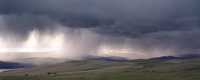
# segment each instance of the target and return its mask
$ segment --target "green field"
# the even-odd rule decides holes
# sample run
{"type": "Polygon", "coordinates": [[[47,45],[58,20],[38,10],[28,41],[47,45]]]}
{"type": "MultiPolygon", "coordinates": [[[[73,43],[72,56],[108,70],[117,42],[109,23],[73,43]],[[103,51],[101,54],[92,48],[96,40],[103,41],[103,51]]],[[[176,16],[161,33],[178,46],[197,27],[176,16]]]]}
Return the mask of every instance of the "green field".
{"type": "Polygon", "coordinates": [[[116,72],[114,73],[76,73],[68,74],[52,75],[36,76],[4,76],[0,77],[0,80],[199,80],[200,78],[200,72],[116,72]]]}
{"type": "Polygon", "coordinates": [[[200,80],[200,59],[194,59],[174,60],[166,60],[168,61],[160,60],[149,60],[142,59],[138,60],[134,60],[127,62],[117,62],[101,61],[91,60],[75,61],[62,63],[51,65],[46,65],[37,67],[18,70],[9,71],[1,73],[0,76],[0,80],[200,80]],[[26,77],[25,74],[29,74],[26,77]]]}

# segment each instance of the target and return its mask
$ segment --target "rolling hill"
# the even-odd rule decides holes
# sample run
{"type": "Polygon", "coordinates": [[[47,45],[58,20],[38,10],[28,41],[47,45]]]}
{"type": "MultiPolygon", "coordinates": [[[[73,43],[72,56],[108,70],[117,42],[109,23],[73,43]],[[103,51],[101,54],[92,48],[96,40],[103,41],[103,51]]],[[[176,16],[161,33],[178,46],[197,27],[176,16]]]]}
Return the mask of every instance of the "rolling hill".
{"type": "Polygon", "coordinates": [[[87,72],[86,73],[93,73],[112,72],[166,72],[185,71],[189,71],[193,70],[197,71],[200,70],[200,59],[182,59],[164,60],[155,60],[141,59],[137,59],[139,60],[134,60],[126,62],[116,62],[110,61],[92,60],[86,60],[74,61],[56,64],[50,65],[46,65],[30,68],[23,69],[10,71],[5,72],[0,74],[1,75],[23,75],[27,74],[32,75],[48,75],[47,73],[66,74],[87,72]]]}
{"type": "Polygon", "coordinates": [[[11,71],[7,72],[1,73],[1,75],[22,75],[27,74],[34,75],[41,74],[45,75],[50,72],[52,73],[55,72],[58,74],[67,74],[71,73],[88,72],[96,72],[94,73],[103,72],[115,72],[128,71],[136,69],[139,70],[140,66],[137,66],[136,64],[128,62],[113,62],[107,61],[91,60],[85,60],[81,61],[75,61],[62,63],[51,65],[46,65],[32,68],[28,68],[24,69],[11,71]]]}

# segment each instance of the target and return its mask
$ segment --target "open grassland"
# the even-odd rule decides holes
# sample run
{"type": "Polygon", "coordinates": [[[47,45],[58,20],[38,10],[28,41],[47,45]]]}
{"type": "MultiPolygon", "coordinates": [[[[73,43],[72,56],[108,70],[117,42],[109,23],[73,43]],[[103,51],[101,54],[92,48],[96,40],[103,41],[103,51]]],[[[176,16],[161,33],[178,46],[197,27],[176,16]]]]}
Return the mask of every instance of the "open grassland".
{"type": "Polygon", "coordinates": [[[137,66],[136,64],[128,62],[116,62],[104,61],[88,60],[85,60],[81,61],[74,61],[70,62],[62,63],[51,65],[47,65],[31,68],[24,69],[18,70],[16,70],[5,72],[1,74],[0,75],[23,75],[27,74],[32,75],[37,75],[41,74],[43,75],[47,75],[48,72],[52,73],[56,72],[56,74],[67,74],[83,72],[91,72],[95,73],[106,72],[122,72],[131,71],[135,70],[134,71],[138,69],[139,71],[140,66],[137,66]]]}
{"type": "Polygon", "coordinates": [[[37,76],[4,76],[0,77],[0,80],[199,80],[200,78],[200,72],[116,72],[114,73],[77,73],[67,74],[53,75],[37,76]]]}
{"type": "Polygon", "coordinates": [[[200,80],[200,59],[195,59],[165,60],[150,60],[140,59],[138,60],[134,60],[126,62],[113,62],[107,61],[89,60],[75,61],[56,64],[50,65],[45,65],[36,67],[17,70],[9,71],[1,73],[0,74],[0,80],[200,80]]]}

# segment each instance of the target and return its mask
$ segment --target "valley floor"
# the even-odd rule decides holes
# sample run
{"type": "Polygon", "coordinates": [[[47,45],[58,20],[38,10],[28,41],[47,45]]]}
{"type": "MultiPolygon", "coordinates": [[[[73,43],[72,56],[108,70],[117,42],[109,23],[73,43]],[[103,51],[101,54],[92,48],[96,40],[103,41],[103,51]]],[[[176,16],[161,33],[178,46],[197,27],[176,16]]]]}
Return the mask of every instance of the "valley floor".
{"type": "Polygon", "coordinates": [[[81,73],[65,74],[53,75],[35,76],[0,76],[0,80],[199,80],[200,78],[200,72],[196,71],[188,71],[186,72],[127,72],[103,73],[81,73]]]}
{"type": "Polygon", "coordinates": [[[88,60],[76,61],[61,63],[49,65],[45,65],[31,68],[28,68],[16,70],[7,71],[2,73],[0,73],[0,80],[200,80],[200,59],[187,59],[167,60],[147,60],[142,59],[138,60],[134,60],[126,62],[114,62],[108,61],[88,60]]]}

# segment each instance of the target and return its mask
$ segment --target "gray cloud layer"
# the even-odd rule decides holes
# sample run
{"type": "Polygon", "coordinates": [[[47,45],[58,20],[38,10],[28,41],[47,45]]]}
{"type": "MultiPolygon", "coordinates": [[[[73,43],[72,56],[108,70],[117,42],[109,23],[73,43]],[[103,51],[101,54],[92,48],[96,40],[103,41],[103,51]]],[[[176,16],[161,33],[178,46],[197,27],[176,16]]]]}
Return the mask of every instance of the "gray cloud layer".
{"type": "MultiPolygon", "coordinates": [[[[124,1],[108,0],[110,1],[103,0],[99,1],[95,0],[57,0],[59,1],[51,0],[15,0],[16,1],[1,0],[2,4],[0,13],[3,15],[14,15],[18,16],[29,15],[30,18],[26,17],[22,17],[22,20],[27,19],[32,19],[34,20],[29,22],[36,22],[32,24],[36,24],[40,26],[37,28],[42,27],[39,25],[45,24],[45,22],[41,22],[31,16],[46,16],[52,20],[56,20],[60,23],[69,27],[86,27],[84,28],[93,27],[105,27],[110,29],[113,30],[113,26],[117,33],[118,31],[116,30],[123,28],[121,29],[127,30],[126,31],[132,29],[130,30],[136,29],[136,31],[131,32],[146,33],[162,30],[178,30],[185,26],[190,25],[194,26],[197,25],[196,20],[197,22],[198,12],[197,14],[198,9],[196,4],[197,0],[184,1],[180,0],[175,1],[171,0],[156,0],[152,1],[128,0],[124,1]]],[[[43,17],[39,18],[43,19],[43,17]]],[[[45,20],[40,20],[43,21],[45,20]]]]}
{"type": "MultiPolygon", "coordinates": [[[[174,46],[175,52],[188,53],[198,53],[200,48],[200,38],[198,37],[200,34],[200,14],[200,9],[199,5],[198,0],[122,0],[61,0],[0,0],[0,13],[3,17],[4,22],[5,26],[1,29],[8,31],[5,33],[15,33],[21,35],[25,35],[30,31],[34,29],[39,29],[40,31],[51,30],[55,30],[55,25],[58,24],[66,27],[75,29],[80,28],[86,28],[103,35],[114,37],[126,37],[134,39],[130,44],[137,45],[143,50],[153,47],[169,48],[174,46]]],[[[111,45],[118,44],[119,42],[114,43],[110,43],[111,45]]],[[[123,43],[123,41],[120,42],[123,43]]]]}

